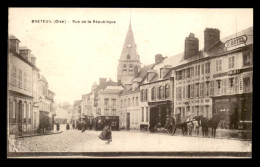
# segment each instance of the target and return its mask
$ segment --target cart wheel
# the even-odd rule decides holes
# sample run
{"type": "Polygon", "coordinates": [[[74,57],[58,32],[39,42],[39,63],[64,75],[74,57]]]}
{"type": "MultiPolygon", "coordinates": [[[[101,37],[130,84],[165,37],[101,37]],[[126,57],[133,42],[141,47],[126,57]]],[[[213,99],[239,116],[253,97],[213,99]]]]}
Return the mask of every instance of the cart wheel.
{"type": "Polygon", "coordinates": [[[168,134],[172,134],[172,129],[173,131],[172,127],[168,127],[167,132],[168,130],[168,134]]]}

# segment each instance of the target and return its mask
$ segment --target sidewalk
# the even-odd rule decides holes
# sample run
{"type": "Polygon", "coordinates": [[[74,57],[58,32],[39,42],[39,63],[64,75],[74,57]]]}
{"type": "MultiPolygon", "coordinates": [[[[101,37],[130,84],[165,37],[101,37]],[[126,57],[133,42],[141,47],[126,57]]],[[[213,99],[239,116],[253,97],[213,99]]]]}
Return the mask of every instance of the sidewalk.
{"type": "MultiPolygon", "coordinates": [[[[251,141],[252,139],[252,131],[239,130],[223,129],[217,129],[216,134],[216,139],[229,139],[234,140],[251,141]]],[[[157,132],[152,132],[152,133],[148,131],[142,131],[137,129],[133,130],[127,130],[121,129],[120,131],[132,132],[137,133],[149,133],[154,134],[171,135],[169,134],[168,134],[167,130],[163,129],[158,129],[157,132]]],[[[174,135],[172,136],[183,136],[181,129],[177,129],[174,135]]],[[[200,128],[199,135],[200,136],[197,136],[195,132],[192,133],[192,136],[186,136],[188,137],[203,137],[201,129],[200,128]]],[[[211,129],[209,129],[208,134],[211,139],[211,129]]]]}
{"type": "Polygon", "coordinates": [[[37,132],[34,133],[24,134],[21,136],[17,136],[13,139],[22,138],[29,137],[38,136],[49,135],[62,133],[64,131],[60,131],[52,130],[53,131],[49,131],[44,133],[35,133],[37,132]]]}

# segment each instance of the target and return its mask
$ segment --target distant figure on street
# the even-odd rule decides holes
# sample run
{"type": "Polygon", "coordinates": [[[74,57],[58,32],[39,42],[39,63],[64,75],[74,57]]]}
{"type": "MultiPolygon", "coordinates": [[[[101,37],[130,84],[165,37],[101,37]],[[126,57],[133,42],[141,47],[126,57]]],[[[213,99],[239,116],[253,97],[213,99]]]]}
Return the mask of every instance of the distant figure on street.
{"type": "Polygon", "coordinates": [[[67,130],[71,129],[70,128],[70,126],[67,122],[66,129],[67,130]]]}
{"type": "Polygon", "coordinates": [[[59,121],[58,123],[57,121],[56,128],[58,132],[60,128],[60,126],[59,121]]]}
{"type": "Polygon", "coordinates": [[[107,140],[107,144],[110,144],[108,143],[112,142],[112,138],[111,125],[109,121],[107,119],[105,122],[105,126],[100,135],[99,136],[100,139],[103,140],[107,140]]]}
{"type": "Polygon", "coordinates": [[[81,125],[82,131],[83,133],[86,129],[85,121],[82,121],[81,125]]]}

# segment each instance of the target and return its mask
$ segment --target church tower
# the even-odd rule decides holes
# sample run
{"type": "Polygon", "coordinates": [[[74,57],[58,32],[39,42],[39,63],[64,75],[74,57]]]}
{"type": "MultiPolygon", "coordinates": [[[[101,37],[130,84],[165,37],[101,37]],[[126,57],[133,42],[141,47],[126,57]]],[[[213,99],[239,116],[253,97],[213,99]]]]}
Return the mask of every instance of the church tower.
{"type": "Polygon", "coordinates": [[[131,22],[130,22],[125,40],[122,51],[119,61],[117,72],[117,79],[120,84],[120,82],[124,85],[125,83],[129,83],[135,76],[135,72],[134,68],[138,67],[138,72],[139,72],[141,68],[141,64],[139,60],[139,56],[137,52],[136,45],[135,43],[131,25],[131,22]]]}

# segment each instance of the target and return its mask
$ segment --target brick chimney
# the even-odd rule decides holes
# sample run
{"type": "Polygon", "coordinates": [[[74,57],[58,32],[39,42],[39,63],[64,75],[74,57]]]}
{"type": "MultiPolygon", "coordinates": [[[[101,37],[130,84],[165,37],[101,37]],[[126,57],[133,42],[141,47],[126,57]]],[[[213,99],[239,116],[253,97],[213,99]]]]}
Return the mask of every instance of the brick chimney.
{"type": "Polygon", "coordinates": [[[31,58],[31,62],[35,67],[36,65],[36,57],[32,56],[31,58]]]}
{"type": "Polygon", "coordinates": [[[23,46],[19,48],[19,54],[24,58],[29,61],[30,61],[29,56],[29,55],[31,52],[31,50],[24,46],[23,46]]]}
{"type": "Polygon", "coordinates": [[[105,86],[106,82],[106,78],[99,78],[99,85],[103,86],[101,87],[105,86]]]}
{"type": "Polygon", "coordinates": [[[11,52],[19,54],[19,44],[20,40],[14,36],[12,35],[10,35],[9,38],[9,51],[11,51],[11,52]]]}
{"type": "Polygon", "coordinates": [[[198,54],[199,48],[199,42],[198,37],[197,39],[193,33],[190,33],[189,37],[186,37],[185,42],[185,48],[184,55],[184,59],[187,59],[198,54]]]}
{"type": "Polygon", "coordinates": [[[206,28],[204,31],[204,50],[206,51],[211,47],[217,42],[220,40],[220,31],[218,29],[212,28],[206,28]]]}
{"type": "Polygon", "coordinates": [[[155,54],[155,64],[156,64],[160,63],[163,59],[163,56],[161,54],[157,54],[156,56],[155,54]]]}

